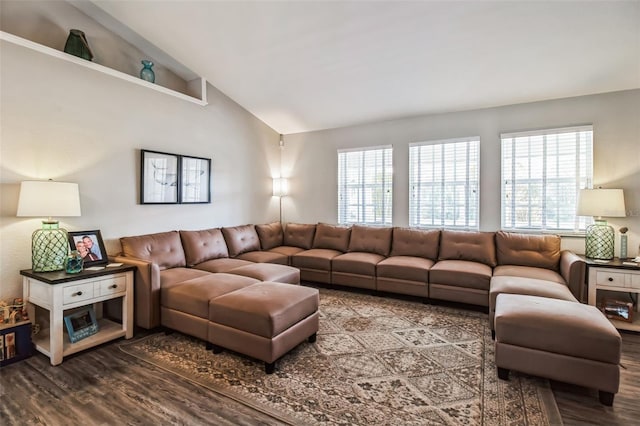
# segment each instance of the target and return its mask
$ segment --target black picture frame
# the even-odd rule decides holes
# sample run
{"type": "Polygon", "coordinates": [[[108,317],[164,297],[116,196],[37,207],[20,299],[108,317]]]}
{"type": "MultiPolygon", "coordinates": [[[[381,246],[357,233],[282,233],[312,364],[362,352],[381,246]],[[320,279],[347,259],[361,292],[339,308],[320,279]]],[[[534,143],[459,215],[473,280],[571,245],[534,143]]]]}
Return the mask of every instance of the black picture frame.
{"type": "Polygon", "coordinates": [[[181,204],[205,204],[211,202],[211,159],[206,158],[180,155],[180,188],[179,195],[181,204]]]}
{"type": "Polygon", "coordinates": [[[84,267],[101,265],[108,263],[108,257],[101,234],[100,230],[92,230],[86,231],[68,232],[68,239],[71,250],[75,250],[79,251],[84,261],[84,267]]]}
{"type": "Polygon", "coordinates": [[[93,307],[90,305],[82,308],[69,314],[64,316],[64,321],[71,343],[74,343],[85,338],[97,333],[98,329],[98,325],[93,307]]]}
{"type": "Polygon", "coordinates": [[[140,189],[140,204],[178,204],[179,198],[180,156],[176,154],[147,150],[141,150],[140,189]]]}

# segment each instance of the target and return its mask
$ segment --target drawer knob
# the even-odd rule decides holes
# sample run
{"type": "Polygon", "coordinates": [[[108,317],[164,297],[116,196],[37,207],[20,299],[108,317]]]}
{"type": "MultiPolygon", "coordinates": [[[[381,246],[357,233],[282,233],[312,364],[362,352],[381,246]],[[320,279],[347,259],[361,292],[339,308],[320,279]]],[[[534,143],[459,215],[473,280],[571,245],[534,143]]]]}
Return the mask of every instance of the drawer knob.
{"type": "Polygon", "coordinates": [[[73,296],[80,296],[84,293],[81,291],[79,291],[77,292],[73,294],[71,295],[73,296]]]}
{"type": "Polygon", "coordinates": [[[609,276],[608,281],[612,282],[614,280],[612,279],[614,278],[610,277],[609,276]]]}
{"type": "Polygon", "coordinates": [[[119,286],[116,284],[111,285],[109,288],[111,289],[115,289],[119,286]]]}

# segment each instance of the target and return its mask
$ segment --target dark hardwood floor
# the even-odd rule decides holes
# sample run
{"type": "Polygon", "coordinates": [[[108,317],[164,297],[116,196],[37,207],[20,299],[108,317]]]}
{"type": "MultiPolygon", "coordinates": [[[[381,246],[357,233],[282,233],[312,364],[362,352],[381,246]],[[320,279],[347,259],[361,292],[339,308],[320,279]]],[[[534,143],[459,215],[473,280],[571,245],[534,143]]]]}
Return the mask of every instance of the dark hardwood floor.
{"type": "MultiPolygon", "coordinates": [[[[277,425],[278,421],[232,400],[123,353],[117,346],[118,341],[66,358],[58,367],[52,367],[45,356],[39,353],[28,359],[0,369],[0,425],[25,425],[30,424],[67,425],[175,424],[194,425],[210,424],[221,425],[277,425]]],[[[553,381],[552,386],[565,425],[640,425],[640,333],[623,333],[623,351],[620,392],[616,396],[613,407],[602,406],[598,401],[596,391],[553,381]]]]}

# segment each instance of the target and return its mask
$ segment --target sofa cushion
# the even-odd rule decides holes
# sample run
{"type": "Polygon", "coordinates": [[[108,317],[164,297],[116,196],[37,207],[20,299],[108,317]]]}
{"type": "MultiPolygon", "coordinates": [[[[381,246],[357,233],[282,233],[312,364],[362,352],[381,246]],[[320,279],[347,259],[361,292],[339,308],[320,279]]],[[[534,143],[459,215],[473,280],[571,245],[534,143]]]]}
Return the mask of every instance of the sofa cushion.
{"type": "Polygon", "coordinates": [[[360,252],[375,253],[384,256],[388,256],[390,251],[391,245],[392,228],[385,227],[383,228],[367,226],[353,225],[351,229],[351,234],[348,249],[349,252],[360,252]]]}
{"type": "Polygon", "coordinates": [[[320,223],[316,226],[316,230],[313,244],[313,248],[320,249],[325,249],[336,250],[342,252],[347,252],[348,250],[351,229],[348,227],[332,225],[320,223]]]}
{"type": "Polygon", "coordinates": [[[569,301],[578,302],[566,285],[559,283],[536,279],[508,276],[495,276],[491,279],[489,299],[490,312],[495,310],[497,296],[502,293],[511,294],[518,294],[536,296],[569,301]]]}
{"type": "Polygon", "coordinates": [[[288,256],[280,253],[269,251],[253,251],[244,253],[238,256],[237,259],[247,260],[256,263],[269,263],[287,265],[288,263],[288,256]]]}
{"type": "Polygon", "coordinates": [[[514,265],[539,267],[558,271],[559,267],[561,247],[561,238],[557,235],[535,235],[498,231],[495,236],[497,259],[497,265],[514,265]]]}
{"type": "Polygon", "coordinates": [[[192,267],[196,269],[213,273],[226,272],[239,267],[249,265],[254,263],[250,261],[234,258],[221,258],[217,259],[212,259],[198,264],[192,267]]]}
{"type": "Polygon", "coordinates": [[[305,249],[299,247],[287,246],[278,246],[280,247],[275,247],[269,250],[271,252],[283,254],[289,257],[290,257],[305,250],[305,249]]]}
{"type": "Polygon", "coordinates": [[[244,225],[240,226],[221,228],[226,242],[230,256],[235,257],[243,253],[251,251],[260,251],[260,241],[254,225],[244,225]]]}
{"type": "Polygon", "coordinates": [[[249,277],[257,279],[261,281],[270,281],[283,283],[296,284],[300,284],[300,270],[296,268],[285,265],[265,263],[254,263],[252,264],[233,269],[228,272],[230,274],[235,274],[249,277]]]}
{"type": "Polygon", "coordinates": [[[441,235],[438,260],[463,260],[483,263],[492,267],[496,266],[495,244],[494,240],[495,232],[461,231],[442,230],[441,235]]]}
{"type": "Polygon", "coordinates": [[[284,233],[284,245],[287,246],[299,247],[307,250],[312,248],[316,228],[316,224],[306,224],[288,223],[285,228],[284,233]]]}
{"type": "Polygon", "coordinates": [[[557,272],[548,269],[526,266],[505,265],[494,267],[493,276],[509,276],[536,279],[559,283],[565,285],[566,283],[562,276],[557,272]]]}
{"type": "Polygon", "coordinates": [[[291,258],[292,266],[299,268],[313,269],[325,271],[331,271],[331,260],[342,253],[339,251],[328,249],[311,249],[296,254],[291,258]]]}
{"type": "Polygon", "coordinates": [[[404,256],[419,257],[436,260],[438,256],[438,249],[440,237],[440,230],[426,230],[420,229],[395,227],[393,230],[391,256],[404,256]]]}
{"type": "Polygon", "coordinates": [[[182,267],[186,266],[185,254],[183,248],[178,231],[166,232],[119,238],[124,256],[137,258],[157,264],[160,270],[177,267],[182,267]]]}
{"type": "Polygon", "coordinates": [[[281,222],[272,222],[274,223],[257,225],[256,224],[255,228],[259,238],[262,250],[268,250],[272,248],[277,247],[282,245],[284,240],[284,234],[281,222]]]}
{"type": "Polygon", "coordinates": [[[371,276],[375,276],[376,270],[376,265],[385,257],[378,254],[361,252],[351,252],[349,253],[341,254],[332,259],[332,272],[343,272],[371,276]]]}
{"type": "Polygon", "coordinates": [[[187,313],[205,319],[209,319],[209,300],[234,291],[261,282],[253,278],[229,274],[220,273],[218,274],[208,274],[204,276],[185,281],[179,285],[162,287],[161,292],[161,304],[163,307],[187,313]]]}
{"type": "Polygon", "coordinates": [[[186,263],[189,267],[207,260],[219,258],[224,258],[229,256],[226,243],[222,233],[220,229],[206,229],[208,230],[190,231],[180,230],[180,236],[185,254],[186,263]]]}
{"type": "Polygon", "coordinates": [[[164,270],[160,272],[160,284],[161,288],[167,287],[171,287],[175,285],[179,285],[188,280],[200,277],[207,276],[211,275],[211,274],[202,270],[193,269],[191,268],[177,267],[164,270]]]}
{"type": "Polygon", "coordinates": [[[477,289],[489,291],[492,272],[490,267],[484,263],[461,260],[443,260],[434,264],[429,273],[429,282],[435,284],[440,284],[477,289]]]}
{"type": "Polygon", "coordinates": [[[427,283],[429,271],[433,265],[434,261],[422,257],[408,256],[392,256],[379,262],[376,267],[376,273],[378,277],[390,278],[427,283]]]}

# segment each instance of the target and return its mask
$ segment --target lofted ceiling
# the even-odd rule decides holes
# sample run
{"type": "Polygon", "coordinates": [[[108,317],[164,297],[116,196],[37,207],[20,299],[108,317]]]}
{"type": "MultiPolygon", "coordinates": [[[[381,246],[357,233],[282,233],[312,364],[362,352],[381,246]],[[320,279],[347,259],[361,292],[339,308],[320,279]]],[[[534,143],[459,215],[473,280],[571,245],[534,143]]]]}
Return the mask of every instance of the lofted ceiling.
{"type": "Polygon", "coordinates": [[[210,1],[166,0],[162,2],[94,0],[95,5],[198,74],[279,133],[290,134],[418,115],[465,110],[622,90],[640,88],[640,1],[250,1],[210,1]]]}

